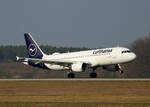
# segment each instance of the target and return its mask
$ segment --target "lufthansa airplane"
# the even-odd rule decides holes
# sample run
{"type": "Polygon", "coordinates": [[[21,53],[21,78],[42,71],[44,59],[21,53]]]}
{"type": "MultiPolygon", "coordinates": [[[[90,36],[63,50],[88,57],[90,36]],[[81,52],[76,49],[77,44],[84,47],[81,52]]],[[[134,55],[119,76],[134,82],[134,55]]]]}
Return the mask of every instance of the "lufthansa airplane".
{"type": "Polygon", "coordinates": [[[67,70],[69,71],[68,76],[68,78],[74,78],[75,76],[74,72],[85,72],[90,69],[92,69],[92,72],[88,75],[92,78],[96,78],[97,76],[96,71],[95,73],[96,68],[101,67],[106,70],[115,72],[116,71],[120,72],[122,75],[123,71],[120,65],[120,64],[127,63],[132,61],[135,60],[136,56],[136,54],[132,52],[127,48],[121,47],[117,47],[100,49],[83,51],[76,52],[60,53],[54,53],[51,55],[47,55],[44,53],[43,52],[35,41],[29,33],[25,33],[24,35],[28,52],[29,58],[20,57],[16,56],[17,60],[18,61],[31,66],[38,67],[45,69],[58,70],[67,70]]]}

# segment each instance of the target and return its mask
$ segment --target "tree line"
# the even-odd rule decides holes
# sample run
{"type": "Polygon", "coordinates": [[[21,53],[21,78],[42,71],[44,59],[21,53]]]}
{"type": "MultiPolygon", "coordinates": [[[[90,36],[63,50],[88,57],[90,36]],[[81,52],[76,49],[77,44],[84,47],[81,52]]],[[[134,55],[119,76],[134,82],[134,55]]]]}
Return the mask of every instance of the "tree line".
{"type": "Polygon", "coordinates": [[[131,49],[135,54],[136,52],[137,57],[136,60],[131,63],[124,65],[124,67],[126,70],[125,77],[138,78],[150,78],[150,33],[148,36],[141,38],[138,39],[134,41],[131,45],[131,49]]]}
{"type": "MultiPolygon", "coordinates": [[[[0,46],[0,62],[14,61],[16,60],[16,56],[28,57],[27,53],[26,46],[0,46]]],[[[49,54],[51,54],[57,52],[62,53],[67,52],[71,52],[83,50],[87,50],[89,48],[82,47],[82,48],[66,47],[62,47],[46,46],[40,46],[44,53],[49,54]]]]}

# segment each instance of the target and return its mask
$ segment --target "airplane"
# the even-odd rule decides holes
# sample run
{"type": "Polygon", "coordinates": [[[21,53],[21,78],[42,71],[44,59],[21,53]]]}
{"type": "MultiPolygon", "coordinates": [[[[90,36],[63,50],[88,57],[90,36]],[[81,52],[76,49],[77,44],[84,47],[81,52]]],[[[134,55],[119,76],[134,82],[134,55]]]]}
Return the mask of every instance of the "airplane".
{"type": "Polygon", "coordinates": [[[68,78],[75,78],[75,72],[85,72],[91,69],[92,71],[89,75],[89,77],[94,78],[98,77],[97,76],[97,73],[95,72],[98,67],[101,67],[106,70],[114,72],[120,72],[120,74],[124,73],[124,72],[121,67],[120,64],[128,63],[131,62],[136,59],[136,54],[131,51],[130,50],[130,49],[123,47],[116,47],[99,49],[82,51],[74,52],[61,53],[57,53],[57,52],[50,55],[45,54],[40,48],[39,46],[33,38],[30,33],[25,33],[24,36],[26,44],[28,54],[29,58],[21,57],[16,56],[17,61],[34,67],[37,67],[45,69],[56,70],[68,70],[68,78]]]}

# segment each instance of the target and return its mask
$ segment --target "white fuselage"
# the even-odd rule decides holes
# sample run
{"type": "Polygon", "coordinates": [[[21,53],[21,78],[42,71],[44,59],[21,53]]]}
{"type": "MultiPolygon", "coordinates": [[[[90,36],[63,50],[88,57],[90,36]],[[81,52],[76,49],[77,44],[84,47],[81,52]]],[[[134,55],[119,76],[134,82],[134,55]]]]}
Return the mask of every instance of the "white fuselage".
{"type": "MultiPolygon", "coordinates": [[[[133,61],[136,57],[136,55],[127,48],[121,47],[113,47],[115,48],[110,48],[100,49],[84,51],[75,52],[71,52],[59,54],[59,53],[51,55],[47,55],[43,56],[43,60],[44,59],[48,61],[52,61],[50,60],[57,61],[66,62],[77,63],[75,62],[79,63],[79,62],[83,63],[87,63],[91,64],[92,67],[97,66],[101,66],[117,64],[125,63],[133,61]]],[[[45,64],[48,68],[53,69],[53,68],[57,70],[65,69],[69,69],[70,68],[58,65],[54,64],[56,65],[50,64],[45,64]]]]}

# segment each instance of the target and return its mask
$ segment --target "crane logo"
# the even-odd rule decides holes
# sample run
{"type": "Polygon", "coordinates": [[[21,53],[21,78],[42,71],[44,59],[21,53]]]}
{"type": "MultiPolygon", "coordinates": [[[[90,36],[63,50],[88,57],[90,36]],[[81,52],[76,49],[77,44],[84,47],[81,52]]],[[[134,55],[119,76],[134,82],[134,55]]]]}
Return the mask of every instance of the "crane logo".
{"type": "Polygon", "coordinates": [[[28,49],[29,51],[29,55],[31,56],[35,56],[37,52],[37,48],[35,44],[30,44],[28,49]]]}

